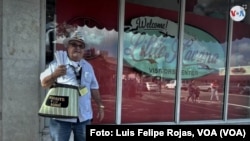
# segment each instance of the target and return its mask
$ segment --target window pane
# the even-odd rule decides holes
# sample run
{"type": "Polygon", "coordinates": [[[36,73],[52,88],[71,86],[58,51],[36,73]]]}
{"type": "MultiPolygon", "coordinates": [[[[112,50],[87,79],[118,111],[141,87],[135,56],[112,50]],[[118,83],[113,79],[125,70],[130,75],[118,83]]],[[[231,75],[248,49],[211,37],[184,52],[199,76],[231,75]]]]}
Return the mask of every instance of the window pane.
{"type": "Polygon", "coordinates": [[[175,79],[176,69],[178,21],[178,12],[179,6],[177,1],[169,1],[161,0],[156,2],[153,0],[126,0],[125,11],[125,26],[124,49],[123,89],[122,108],[122,123],[145,122],[155,122],[174,121],[175,93],[174,89],[166,89],[166,84],[171,80],[175,79]]]}
{"type": "Polygon", "coordinates": [[[226,45],[225,47],[227,24],[227,14],[228,4],[224,1],[223,3],[219,1],[207,1],[187,0],[186,3],[185,22],[184,33],[184,39],[182,68],[184,72],[188,71],[192,71],[194,73],[187,74],[188,76],[183,75],[187,78],[189,82],[189,88],[187,93],[182,93],[184,98],[181,102],[181,113],[180,118],[182,121],[199,120],[222,120],[223,110],[223,99],[225,95],[223,87],[224,83],[225,75],[219,75],[219,69],[225,67],[226,57],[226,45]],[[211,87],[211,83],[216,80],[218,81],[218,88],[211,87]],[[194,81],[193,85],[192,83],[193,79],[194,81]]]}
{"type": "Polygon", "coordinates": [[[241,19],[242,17],[242,20],[238,22],[239,21],[233,21],[233,36],[231,52],[230,57],[230,68],[228,73],[230,74],[229,96],[228,111],[228,118],[231,119],[240,119],[249,118],[250,116],[250,80],[250,59],[249,55],[250,51],[250,16],[249,18],[250,12],[250,8],[249,10],[250,2],[247,0],[241,0],[243,1],[236,2],[231,5],[236,6],[240,6],[244,9],[239,9],[235,7],[231,7],[230,14],[237,18],[237,17],[241,19]],[[235,12],[241,13],[238,16],[234,15],[235,12]]]}
{"type": "MultiPolygon", "coordinates": [[[[97,4],[96,1],[89,1],[77,0],[69,2],[68,0],[57,0],[56,9],[56,14],[57,30],[56,35],[57,39],[56,44],[56,49],[59,50],[65,50],[65,49],[61,41],[63,38],[67,37],[75,31],[81,31],[84,37],[86,44],[84,59],[91,63],[95,72],[100,87],[100,91],[103,103],[105,106],[105,117],[101,124],[110,123],[115,123],[115,115],[116,85],[117,49],[118,33],[117,29],[118,25],[118,0],[111,0],[108,2],[99,0],[97,4]]],[[[97,114],[99,109],[93,100],[93,108],[94,112],[93,119],[93,123],[99,123],[97,118],[97,114]]]]}

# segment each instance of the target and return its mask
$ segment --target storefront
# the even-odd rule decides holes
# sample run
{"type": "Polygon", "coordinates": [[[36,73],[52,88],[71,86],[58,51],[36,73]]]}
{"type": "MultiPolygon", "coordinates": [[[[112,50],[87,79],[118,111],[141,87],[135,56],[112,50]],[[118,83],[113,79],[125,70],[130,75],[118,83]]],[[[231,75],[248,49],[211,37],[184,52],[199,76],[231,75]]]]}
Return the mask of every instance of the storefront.
{"type": "MultiPolygon", "coordinates": [[[[88,46],[85,57],[93,66],[99,82],[101,94],[105,107],[105,120],[100,122],[93,118],[93,124],[159,124],[163,125],[198,124],[249,124],[250,114],[250,60],[249,56],[250,50],[250,4],[249,0],[157,0],[118,0],[100,1],[74,0],[70,1],[64,0],[10,0],[0,0],[0,39],[1,43],[0,52],[0,80],[0,140],[7,141],[18,140],[22,141],[39,140],[49,141],[48,126],[48,120],[37,115],[38,110],[46,92],[40,85],[39,74],[53,58],[54,50],[64,50],[60,41],[74,31],[79,29],[84,33],[88,46]],[[186,88],[193,79],[200,90],[198,101],[187,100],[189,92],[186,88]],[[211,83],[217,79],[219,83],[218,102],[215,96],[211,100],[211,83]],[[171,84],[171,88],[167,87],[171,84]]],[[[97,105],[93,104],[94,110],[97,105]]]]}
{"type": "MultiPolygon", "coordinates": [[[[249,92],[242,93],[243,89],[247,89],[249,84],[250,75],[248,51],[250,44],[250,32],[248,16],[249,11],[246,7],[249,3],[246,1],[229,2],[221,1],[211,1],[209,2],[196,0],[186,1],[149,1],[131,0],[121,1],[113,0],[108,2],[104,1],[97,4],[91,1],[84,1],[77,0],[69,2],[65,0],[55,1],[55,20],[58,30],[55,48],[58,50],[62,49],[59,41],[65,36],[70,35],[69,31],[81,30],[85,35],[89,47],[85,57],[94,66],[100,85],[101,92],[106,108],[106,116],[103,124],[148,123],[191,124],[199,122],[201,124],[214,123],[243,122],[249,120],[249,92]],[[188,91],[180,88],[181,80],[188,83],[192,80],[196,80],[196,86],[209,85],[217,78],[220,84],[219,101],[214,102],[210,100],[210,91],[201,91],[199,103],[186,102],[188,91]],[[243,7],[243,13],[236,11],[245,18],[240,21],[234,21],[229,17],[236,12],[229,8],[237,5],[243,7]],[[167,89],[166,84],[171,80],[177,80],[177,86],[173,89],[167,89]],[[152,83],[158,88],[151,91],[152,83]],[[231,87],[237,89],[231,92],[231,87]]],[[[95,123],[99,124],[94,118],[95,123]]]]}

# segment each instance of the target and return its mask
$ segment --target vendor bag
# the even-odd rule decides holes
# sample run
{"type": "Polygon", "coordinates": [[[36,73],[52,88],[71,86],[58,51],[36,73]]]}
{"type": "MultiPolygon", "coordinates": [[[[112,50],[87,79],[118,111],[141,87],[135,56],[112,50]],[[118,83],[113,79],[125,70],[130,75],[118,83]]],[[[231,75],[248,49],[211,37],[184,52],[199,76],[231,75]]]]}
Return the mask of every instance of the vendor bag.
{"type": "Polygon", "coordinates": [[[49,90],[42,104],[38,113],[38,115],[45,117],[56,118],[77,118],[78,116],[78,106],[79,90],[77,86],[67,85],[65,84],[55,83],[49,90]]]}

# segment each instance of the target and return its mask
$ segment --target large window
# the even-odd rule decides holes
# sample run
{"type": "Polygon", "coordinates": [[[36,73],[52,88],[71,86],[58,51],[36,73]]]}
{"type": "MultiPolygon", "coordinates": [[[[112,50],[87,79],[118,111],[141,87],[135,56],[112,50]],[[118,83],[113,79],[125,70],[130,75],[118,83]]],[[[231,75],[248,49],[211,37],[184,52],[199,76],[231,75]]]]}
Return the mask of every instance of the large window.
{"type": "Polygon", "coordinates": [[[125,9],[125,17],[124,49],[123,53],[124,57],[123,68],[123,98],[122,105],[122,123],[151,122],[173,122],[175,113],[175,99],[174,86],[172,89],[167,89],[166,85],[170,80],[175,79],[176,75],[178,32],[178,14],[179,4],[175,1],[166,1],[162,0],[157,4],[152,0],[145,1],[141,0],[134,1],[130,0],[126,0],[125,9]]]}
{"type": "Polygon", "coordinates": [[[191,6],[187,0],[187,6],[190,7],[186,9],[185,20],[183,58],[183,69],[190,69],[197,70],[198,76],[191,79],[195,81],[195,85],[200,89],[199,98],[196,102],[192,102],[182,101],[181,105],[181,120],[187,121],[188,120],[220,120],[249,118],[249,79],[250,75],[248,71],[249,69],[249,57],[247,56],[248,52],[250,32],[249,20],[245,17],[242,21],[232,21],[231,16],[237,13],[242,14],[244,17],[250,11],[246,8],[249,2],[245,0],[239,1],[232,3],[218,0],[220,1],[197,1],[191,6]],[[231,10],[235,6],[241,6],[245,12],[231,10]],[[212,85],[214,81],[218,81],[218,86],[217,90],[213,89],[212,85]],[[191,42],[188,40],[192,40],[191,46],[185,46],[185,42],[191,42]]]}
{"type": "Polygon", "coordinates": [[[227,49],[224,45],[225,41],[227,41],[226,37],[227,31],[227,21],[229,5],[227,2],[221,3],[217,1],[194,1],[191,3],[187,0],[186,7],[185,17],[184,36],[182,68],[184,71],[189,70],[195,72],[194,75],[186,74],[188,75],[183,74],[183,79],[187,78],[189,81],[188,85],[189,89],[186,93],[186,98],[181,101],[181,121],[196,120],[222,120],[223,118],[224,89],[222,88],[224,84],[225,76],[219,76],[219,68],[225,68],[227,59],[227,49]],[[218,81],[219,85],[219,90],[213,89],[211,84],[215,81],[218,81]]]}
{"type": "MultiPolygon", "coordinates": [[[[233,20],[232,25],[233,30],[232,33],[232,39],[230,42],[226,42],[230,45],[229,59],[231,60],[228,63],[228,70],[226,70],[227,74],[229,80],[228,91],[225,91],[225,94],[229,94],[228,97],[228,115],[227,115],[229,119],[245,119],[250,118],[250,97],[249,99],[250,93],[250,58],[248,54],[250,53],[250,17],[249,19],[250,13],[250,2],[247,0],[236,1],[236,2],[232,4],[232,8],[230,12],[231,12],[234,16],[235,12],[239,12],[239,17],[244,17],[244,20],[238,22],[233,20]],[[244,8],[244,12],[240,9],[235,8],[234,6],[240,6],[244,8]]],[[[220,71],[224,71],[224,68],[220,71]]],[[[220,75],[224,76],[224,73],[220,75]]]]}
{"type": "MultiPolygon", "coordinates": [[[[100,84],[100,90],[105,106],[105,118],[103,123],[142,123],[167,122],[175,124],[182,123],[215,121],[223,123],[227,120],[236,119],[243,121],[250,118],[250,60],[249,56],[250,36],[249,0],[238,0],[233,3],[223,0],[213,0],[209,1],[201,0],[173,0],[169,1],[163,0],[114,0],[107,2],[101,1],[95,2],[87,0],[76,0],[70,3],[66,0],[47,0],[46,39],[46,64],[53,59],[53,51],[64,49],[61,43],[61,39],[67,36],[76,29],[84,32],[88,46],[84,58],[90,62],[93,66],[100,84]],[[242,21],[233,21],[229,16],[235,12],[230,9],[236,5],[244,7],[245,17],[242,21]],[[218,94],[211,97],[214,91],[211,85],[216,79],[218,83],[218,94]],[[200,90],[194,89],[190,92],[190,85],[194,81],[194,87],[200,90]],[[124,12],[118,8],[125,6],[124,12]],[[124,19],[124,23],[120,23],[119,19],[124,19]],[[196,92],[200,95],[189,95],[196,92]],[[120,32],[119,27],[125,27],[120,32]]],[[[93,122],[99,124],[94,117],[93,122]]]]}

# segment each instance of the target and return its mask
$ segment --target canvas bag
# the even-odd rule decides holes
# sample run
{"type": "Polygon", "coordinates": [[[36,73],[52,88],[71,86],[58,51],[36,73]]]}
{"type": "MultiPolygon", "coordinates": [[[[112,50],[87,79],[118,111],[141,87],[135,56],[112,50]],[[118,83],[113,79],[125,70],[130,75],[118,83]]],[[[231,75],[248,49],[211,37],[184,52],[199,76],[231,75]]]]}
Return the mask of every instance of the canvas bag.
{"type": "Polygon", "coordinates": [[[54,118],[77,118],[78,116],[78,106],[79,90],[77,86],[67,85],[65,84],[55,83],[49,90],[47,93],[45,98],[40,108],[38,113],[40,116],[54,118]]]}

